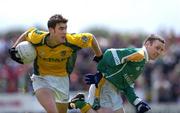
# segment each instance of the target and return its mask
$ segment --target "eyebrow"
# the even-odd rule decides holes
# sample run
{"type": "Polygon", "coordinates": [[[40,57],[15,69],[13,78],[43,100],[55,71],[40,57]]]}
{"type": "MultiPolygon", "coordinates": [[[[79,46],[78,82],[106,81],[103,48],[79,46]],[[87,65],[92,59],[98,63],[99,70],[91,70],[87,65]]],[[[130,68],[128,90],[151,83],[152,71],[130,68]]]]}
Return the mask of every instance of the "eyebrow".
{"type": "Polygon", "coordinates": [[[58,27],[62,29],[63,27],[63,29],[68,27],[66,26],[59,26],[61,27],[58,27]]]}

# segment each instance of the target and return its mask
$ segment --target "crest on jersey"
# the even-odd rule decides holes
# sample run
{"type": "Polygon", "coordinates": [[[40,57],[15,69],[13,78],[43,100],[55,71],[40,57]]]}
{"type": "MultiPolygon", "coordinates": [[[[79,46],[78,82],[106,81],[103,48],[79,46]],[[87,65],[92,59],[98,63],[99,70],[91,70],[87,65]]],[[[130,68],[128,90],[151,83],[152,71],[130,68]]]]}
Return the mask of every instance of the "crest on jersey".
{"type": "Polygon", "coordinates": [[[83,43],[86,43],[88,41],[88,37],[84,36],[82,38],[83,43]]]}
{"type": "Polygon", "coordinates": [[[61,51],[60,54],[61,56],[65,56],[66,55],[66,51],[64,50],[65,51],[61,51]]]}

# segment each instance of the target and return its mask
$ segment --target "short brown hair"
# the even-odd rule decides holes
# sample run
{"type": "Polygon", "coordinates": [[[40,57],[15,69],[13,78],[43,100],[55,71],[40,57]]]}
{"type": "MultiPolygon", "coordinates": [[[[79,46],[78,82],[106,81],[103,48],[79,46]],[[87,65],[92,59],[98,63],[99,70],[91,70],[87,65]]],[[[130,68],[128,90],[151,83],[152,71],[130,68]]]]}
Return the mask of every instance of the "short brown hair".
{"type": "Polygon", "coordinates": [[[51,16],[48,21],[47,26],[48,24],[48,28],[55,28],[56,24],[59,23],[66,23],[69,21],[61,15],[60,14],[56,14],[52,16],[51,16]]]}
{"type": "Polygon", "coordinates": [[[150,41],[151,45],[155,40],[158,40],[164,44],[165,44],[165,40],[160,36],[156,34],[151,34],[145,39],[144,44],[146,44],[146,42],[150,41]]]}

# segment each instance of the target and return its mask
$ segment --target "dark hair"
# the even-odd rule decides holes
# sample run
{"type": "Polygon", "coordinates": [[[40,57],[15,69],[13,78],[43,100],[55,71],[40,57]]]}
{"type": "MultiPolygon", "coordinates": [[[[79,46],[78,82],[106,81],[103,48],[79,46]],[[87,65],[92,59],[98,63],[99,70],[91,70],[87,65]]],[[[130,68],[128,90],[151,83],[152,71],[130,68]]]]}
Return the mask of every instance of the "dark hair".
{"type": "Polygon", "coordinates": [[[52,16],[51,16],[48,21],[47,26],[48,24],[48,28],[55,28],[56,24],[59,23],[66,23],[69,21],[61,15],[60,14],[56,14],[52,16]]]}
{"type": "Polygon", "coordinates": [[[163,43],[164,44],[165,44],[165,40],[160,36],[155,34],[152,34],[148,36],[144,42],[145,45],[147,41],[148,43],[148,40],[151,44],[156,40],[157,40],[163,43]]]}

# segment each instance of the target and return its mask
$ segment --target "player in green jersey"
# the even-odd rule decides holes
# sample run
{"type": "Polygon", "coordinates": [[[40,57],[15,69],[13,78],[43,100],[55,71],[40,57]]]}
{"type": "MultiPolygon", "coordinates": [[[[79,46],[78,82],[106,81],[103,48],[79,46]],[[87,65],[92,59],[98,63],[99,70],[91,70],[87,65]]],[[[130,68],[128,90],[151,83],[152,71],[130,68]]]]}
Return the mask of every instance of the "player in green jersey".
{"type": "Polygon", "coordinates": [[[99,62],[97,66],[98,73],[94,74],[87,74],[85,80],[88,84],[92,84],[89,91],[88,102],[83,101],[82,96],[83,98],[82,94],[77,95],[76,97],[72,99],[71,104],[74,103],[74,106],[81,109],[82,112],[87,113],[108,113],[112,112],[117,113],[125,113],[124,108],[123,110],[122,100],[119,95],[118,93],[119,91],[123,93],[127,98],[130,103],[135,106],[137,113],[143,113],[150,110],[151,109],[146,102],[145,102],[139,97],[135,94],[134,89],[134,83],[135,81],[143,71],[145,64],[150,60],[154,60],[163,54],[165,50],[165,41],[161,36],[152,34],[153,35],[148,36],[146,40],[144,41],[143,46],[142,48],[133,48],[111,49],[107,49],[103,55],[103,57],[99,62]],[[110,108],[113,111],[109,111],[110,108]]]}

